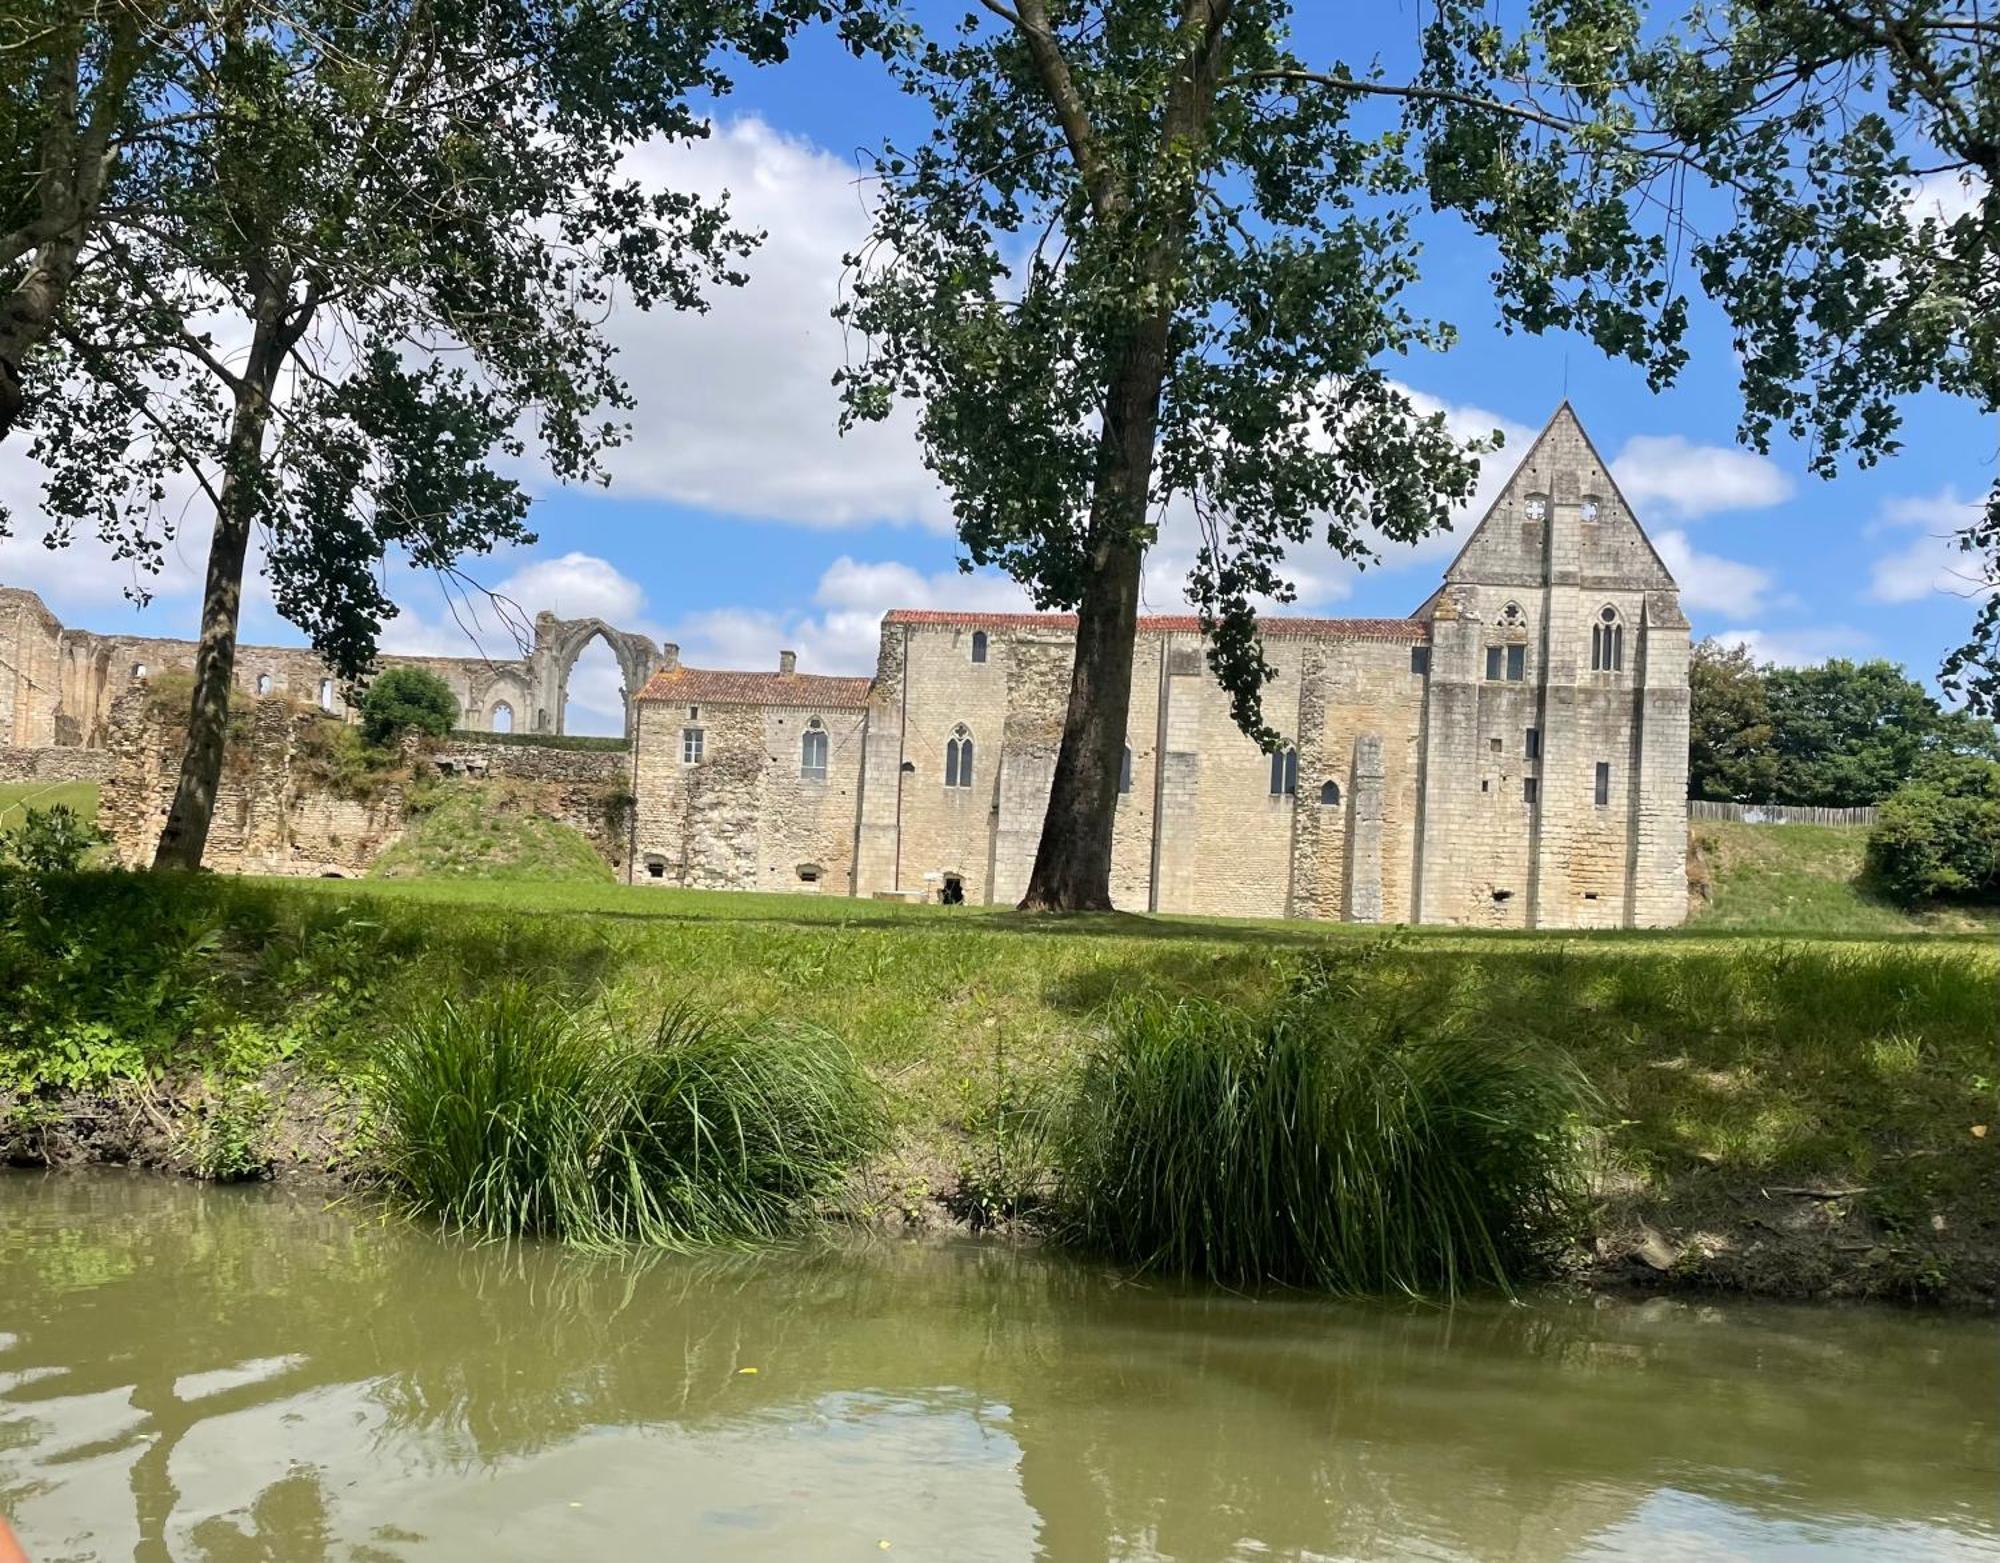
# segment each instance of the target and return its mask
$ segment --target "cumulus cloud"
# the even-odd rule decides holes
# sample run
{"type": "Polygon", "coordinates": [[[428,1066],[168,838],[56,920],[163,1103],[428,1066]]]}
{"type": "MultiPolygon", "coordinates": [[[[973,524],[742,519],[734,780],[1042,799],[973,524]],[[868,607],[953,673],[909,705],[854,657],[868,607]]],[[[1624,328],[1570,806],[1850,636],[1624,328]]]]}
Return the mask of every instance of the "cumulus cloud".
{"type": "Polygon", "coordinates": [[[1864,632],[1845,625],[1828,625],[1770,631],[1754,628],[1733,628],[1719,632],[1715,638],[1725,645],[1741,645],[1758,661],[1775,663],[1784,666],[1805,666],[1819,663],[1835,657],[1856,658],[1871,654],[1874,640],[1864,632]]]}
{"type": "Polygon", "coordinates": [[[683,146],[650,146],[630,160],[630,171],[642,181],[712,197],[727,194],[734,224],[766,235],[746,265],[747,285],[717,290],[706,314],[619,309],[606,328],[621,350],[619,365],[638,398],[631,441],[608,458],[618,494],[668,499],[727,515],[833,527],[885,520],[950,530],[946,497],[920,463],[912,410],[900,406],[887,422],[840,435],[832,377],[847,359],[842,334],[829,313],[838,299],[840,257],[861,247],[870,218],[855,169],[809,141],[784,135],[755,116],[717,122],[707,140],[683,146]]]}
{"type": "Polygon", "coordinates": [[[1957,547],[1956,535],[1978,519],[1983,502],[1963,499],[1949,486],[1935,495],[1908,497],[1887,501],[1869,534],[1912,534],[1903,545],[1877,558],[1872,564],[1868,596],[1875,601],[1893,604],[1916,602],[1939,593],[1962,597],[1984,595],[1996,589],[1996,583],[1980,570],[1980,558],[1957,547]]]}
{"type": "Polygon", "coordinates": [[[645,605],[641,586],[604,559],[576,550],[556,558],[531,562],[515,569],[496,589],[499,594],[523,606],[530,615],[545,609],[564,619],[600,618],[621,629],[639,618],[645,605]]]}
{"type": "Polygon", "coordinates": [[[1652,538],[1660,556],[1680,586],[1682,606],[1693,611],[1712,612],[1733,618],[1744,618],[1764,611],[1774,578],[1758,567],[1694,549],[1683,530],[1674,529],[1659,533],[1652,538]]]}
{"type": "Polygon", "coordinates": [[[866,674],[874,671],[882,614],[894,607],[1006,612],[1030,611],[1031,604],[1020,587],[1005,577],[986,572],[970,574],[949,571],[926,574],[898,561],[865,562],[844,555],[827,568],[815,588],[813,612],[789,613],[749,607],[728,607],[686,616],[672,626],[669,636],[681,645],[683,660],[693,665],[775,670],[779,649],[797,650],[802,671],[832,674],[866,674]]]}
{"type": "Polygon", "coordinates": [[[1785,502],[1793,492],[1792,478],[1766,456],[1726,446],[1698,445],[1679,435],[1634,435],[1609,464],[1620,489],[1642,518],[1653,513],[1686,520],[1722,511],[1765,508],[1785,502]]]}

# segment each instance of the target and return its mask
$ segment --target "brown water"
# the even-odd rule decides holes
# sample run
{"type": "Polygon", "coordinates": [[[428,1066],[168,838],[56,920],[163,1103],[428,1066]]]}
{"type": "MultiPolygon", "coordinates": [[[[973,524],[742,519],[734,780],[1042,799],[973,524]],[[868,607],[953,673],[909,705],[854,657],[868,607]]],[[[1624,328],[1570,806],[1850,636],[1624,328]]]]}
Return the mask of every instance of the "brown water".
{"type": "Polygon", "coordinates": [[[1127,1283],[1090,1267],[992,1245],[878,1243],[812,1252],[614,1262],[461,1245],[306,1198],[124,1175],[0,1175],[0,1499],[35,1558],[375,1563],[397,1560],[910,1560],[1293,1559],[1999,1559],[2000,1378],[1991,1323],[1890,1313],[1658,1301],[1424,1308],[1254,1299],[1127,1283]]]}

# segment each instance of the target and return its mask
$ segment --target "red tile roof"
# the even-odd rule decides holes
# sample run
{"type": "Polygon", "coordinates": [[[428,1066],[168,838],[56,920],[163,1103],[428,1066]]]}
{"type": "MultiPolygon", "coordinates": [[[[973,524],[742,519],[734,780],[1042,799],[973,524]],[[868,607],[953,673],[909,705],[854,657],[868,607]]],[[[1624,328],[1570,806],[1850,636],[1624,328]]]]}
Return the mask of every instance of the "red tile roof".
{"type": "Polygon", "coordinates": [[[639,692],[638,700],[828,709],[857,709],[865,706],[873,680],[868,678],[698,669],[684,666],[655,672],[639,692]]]}
{"type": "MultiPolygon", "coordinates": [[[[1259,616],[1259,633],[1269,637],[1304,637],[1425,642],[1431,637],[1428,622],[1412,619],[1322,618],[1295,616],[1259,616]]],[[[909,609],[889,610],[884,622],[899,624],[1001,629],[1075,630],[1077,620],[1074,614],[988,613],[909,609]]],[[[1143,615],[1138,618],[1139,633],[1198,633],[1201,625],[1195,615],[1143,615]]]]}

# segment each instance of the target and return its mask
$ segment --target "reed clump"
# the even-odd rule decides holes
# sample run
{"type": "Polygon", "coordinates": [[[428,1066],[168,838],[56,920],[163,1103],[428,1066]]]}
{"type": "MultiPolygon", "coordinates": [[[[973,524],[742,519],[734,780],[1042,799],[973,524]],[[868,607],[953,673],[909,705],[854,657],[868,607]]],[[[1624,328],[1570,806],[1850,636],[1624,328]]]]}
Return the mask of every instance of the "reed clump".
{"type": "Polygon", "coordinates": [[[481,996],[436,999],[398,1025],[366,1078],[388,1184],[413,1212],[483,1237],[543,1236],[590,1248],[637,1244],[675,1247],[775,1237],[797,1229],[878,1144],[881,1116],[875,1089],[843,1045],[826,1033],[764,1024],[733,1025],[686,1007],[671,1009],[642,1037],[622,1036],[606,1019],[525,984],[504,984],[481,996]]]}
{"type": "Polygon", "coordinates": [[[1140,1268],[1234,1286],[1291,1285],[1341,1292],[1449,1296],[1474,1287],[1509,1288],[1546,1270],[1581,1228],[1586,1172],[1584,1130],[1593,1106],[1591,1089],[1567,1055],[1534,1037],[1485,1034],[1455,1019],[1366,1012],[1338,994],[1307,987],[1262,1007],[1199,1000],[1138,1000],[1115,1012],[1103,1040],[1090,1051],[1053,1135],[1055,1206],[1060,1232],[1073,1243],[1140,1268]]]}

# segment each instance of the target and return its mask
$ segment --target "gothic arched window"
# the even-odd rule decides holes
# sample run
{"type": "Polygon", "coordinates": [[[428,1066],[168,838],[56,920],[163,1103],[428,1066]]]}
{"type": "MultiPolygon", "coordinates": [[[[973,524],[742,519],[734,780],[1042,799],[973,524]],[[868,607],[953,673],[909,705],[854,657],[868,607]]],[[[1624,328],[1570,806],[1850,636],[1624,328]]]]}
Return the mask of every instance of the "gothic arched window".
{"type": "Polygon", "coordinates": [[[1296,747],[1272,752],[1270,759],[1270,783],[1269,792],[1271,796],[1295,796],[1297,792],[1298,776],[1298,757],[1296,747]]]}
{"type": "Polygon", "coordinates": [[[957,724],[946,745],[945,784],[947,788],[970,789],[973,783],[974,745],[969,730],[964,724],[957,724]]]}
{"type": "Polygon", "coordinates": [[[801,753],[800,774],[805,779],[825,781],[828,769],[828,736],[821,718],[813,717],[808,721],[801,739],[801,753]]]}
{"type": "Polygon", "coordinates": [[[1341,801],[1341,791],[1337,782],[1330,779],[1324,782],[1320,791],[1320,805],[1325,806],[1338,806],[1341,801]]]}
{"type": "Polygon", "coordinates": [[[1609,604],[1601,609],[1591,629],[1591,670],[1596,671],[1623,671],[1623,624],[1617,609],[1609,604]]]}
{"type": "Polygon", "coordinates": [[[982,664],[987,661],[989,643],[987,634],[983,629],[974,632],[971,638],[971,661],[976,664],[982,664]]]}

